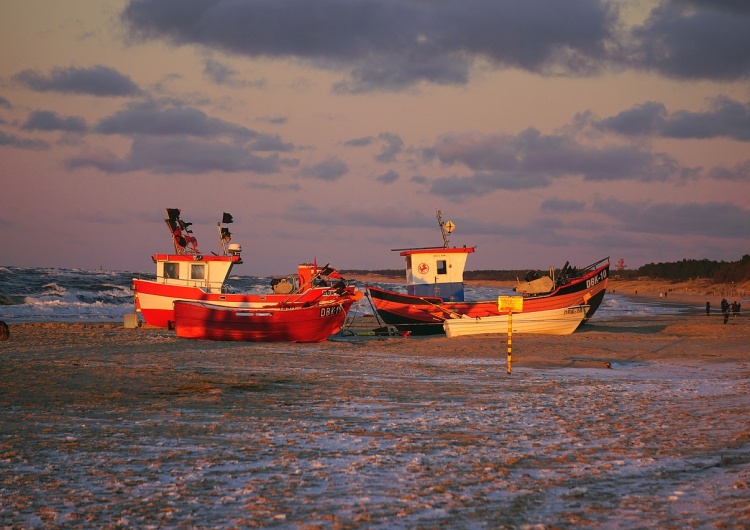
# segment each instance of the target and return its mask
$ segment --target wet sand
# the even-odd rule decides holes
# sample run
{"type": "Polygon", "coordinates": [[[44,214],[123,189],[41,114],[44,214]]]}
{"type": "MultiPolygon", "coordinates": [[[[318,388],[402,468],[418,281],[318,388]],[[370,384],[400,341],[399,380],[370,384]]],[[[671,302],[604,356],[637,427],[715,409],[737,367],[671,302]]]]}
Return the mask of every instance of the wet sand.
{"type": "MultiPolygon", "coordinates": [[[[10,339],[0,343],[0,527],[151,527],[410,528],[643,528],[748,528],[750,517],[750,320],[688,313],[677,316],[596,320],[570,336],[513,335],[512,374],[507,373],[506,337],[424,338],[338,336],[319,344],[260,344],[191,341],[157,328],[128,329],[116,324],[27,324],[10,326],[10,339]]],[[[362,318],[355,326],[365,330],[373,319],[362,318]]]]}

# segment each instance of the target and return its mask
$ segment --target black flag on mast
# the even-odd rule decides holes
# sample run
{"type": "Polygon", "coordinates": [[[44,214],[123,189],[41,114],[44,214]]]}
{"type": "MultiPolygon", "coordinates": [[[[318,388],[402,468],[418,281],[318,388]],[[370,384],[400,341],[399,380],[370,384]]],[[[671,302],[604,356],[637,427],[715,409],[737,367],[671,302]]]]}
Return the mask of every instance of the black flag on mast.
{"type": "Polygon", "coordinates": [[[224,212],[223,215],[222,223],[226,224],[234,222],[233,221],[233,216],[228,213],[224,212]]]}

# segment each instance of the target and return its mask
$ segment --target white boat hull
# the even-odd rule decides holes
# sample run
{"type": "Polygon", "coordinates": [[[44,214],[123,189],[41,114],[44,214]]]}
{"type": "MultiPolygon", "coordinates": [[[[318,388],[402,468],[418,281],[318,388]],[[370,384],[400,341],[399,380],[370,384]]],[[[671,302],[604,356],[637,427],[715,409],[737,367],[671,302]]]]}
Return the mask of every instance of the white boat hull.
{"type": "MultiPolygon", "coordinates": [[[[588,309],[586,305],[579,305],[566,308],[525,313],[513,313],[511,319],[512,333],[564,335],[573,333],[582,322],[588,309]]],[[[447,337],[452,338],[469,335],[492,334],[507,334],[509,330],[508,325],[508,314],[480,317],[468,317],[448,319],[444,322],[443,327],[447,337]]]]}

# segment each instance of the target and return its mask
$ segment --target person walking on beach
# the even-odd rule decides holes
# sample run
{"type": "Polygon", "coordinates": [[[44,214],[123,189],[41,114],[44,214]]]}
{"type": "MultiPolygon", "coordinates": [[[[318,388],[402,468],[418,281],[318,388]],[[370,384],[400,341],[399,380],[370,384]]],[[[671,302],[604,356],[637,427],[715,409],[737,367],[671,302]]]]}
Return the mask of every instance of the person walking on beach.
{"type": "Polygon", "coordinates": [[[724,323],[725,325],[728,321],[729,313],[729,308],[730,308],[729,304],[725,298],[723,298],[721,302],[721,310],[724,317],[724,323]]]}
{"type": "Polygon", "coordinates": [[[709,316],[710,316],[710,301],[707,301],[706,304],[706,315],[709,316]]]}

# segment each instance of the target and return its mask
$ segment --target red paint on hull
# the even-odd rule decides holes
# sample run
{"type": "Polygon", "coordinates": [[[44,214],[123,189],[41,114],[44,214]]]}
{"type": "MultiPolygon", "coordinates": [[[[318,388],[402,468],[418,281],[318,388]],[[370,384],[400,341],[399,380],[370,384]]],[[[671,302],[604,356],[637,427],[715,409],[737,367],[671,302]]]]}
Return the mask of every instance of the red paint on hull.
{"type": "Polygon", "coordinates": [[[307,343],[323,341],[341,329],[353,301],[349,300],[339,303],[326,303],[308,306],[297,304],[291,307],[246,309],[226,307],[202,303],[179,301],[174,303],[175,327],[177,336],[186,338],[227,341],[276,342],[298,342],[307,343]]]}

